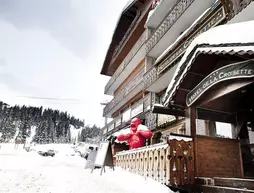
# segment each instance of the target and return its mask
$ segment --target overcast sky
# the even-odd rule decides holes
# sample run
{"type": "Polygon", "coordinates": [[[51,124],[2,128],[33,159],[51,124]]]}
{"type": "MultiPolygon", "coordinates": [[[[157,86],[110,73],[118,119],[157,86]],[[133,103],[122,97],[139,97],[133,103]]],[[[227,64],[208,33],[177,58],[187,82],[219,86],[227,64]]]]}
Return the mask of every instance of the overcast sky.
{"type": "Polygon", "coordinates": [[[96,124],[103,127],[102,108],[100,102],[108,98],[103,93],[105,85],[110,78],[100,75],[102,64],[111,39],[114,28],[120,13],[128,0],[21,0],[0,0],[0,100],[12,104],[21,104],[50,107],[56,109],[67,111],[79,118],[85,119],[87,124],[96,124]],[[60,100],[59,101],[28,98],[23,97],[38,97],[68,99],[73,99],[68,101],[60,100]]]}

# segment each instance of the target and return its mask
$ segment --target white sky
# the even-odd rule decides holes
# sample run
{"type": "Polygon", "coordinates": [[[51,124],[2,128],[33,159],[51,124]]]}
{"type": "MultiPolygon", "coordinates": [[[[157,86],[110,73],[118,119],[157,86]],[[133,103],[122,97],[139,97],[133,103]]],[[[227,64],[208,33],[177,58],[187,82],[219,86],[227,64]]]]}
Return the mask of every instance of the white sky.
{"type": "Polygon", "coordinates": [[[232,138],[232,125],[228,123],[216,122],[216,128],[217,134],[222,135],[226,137],[232,138]]]}
{"type": "Polygon", "coordinates": [[[108,97],[103,94],[105,84],[110,78],[100,75],[100,71],[119,15],[128,0],[93,0],[89,1],[81,0],[22,0],[4,1],[0,0],[0,92],[1,90],[0,100],[10,104],[31,105],[49,107],[55,109],[66,110],[71,114],[86,121],[86,124],[96,124],[100,126],[104,126],[104,120],[102,117],[102,107],[99,102],[112,97],[108,97]],[[63,101],[43,100],[24,98],[19,96],[59,98],[75,99],[77,101],[63,101]]]}

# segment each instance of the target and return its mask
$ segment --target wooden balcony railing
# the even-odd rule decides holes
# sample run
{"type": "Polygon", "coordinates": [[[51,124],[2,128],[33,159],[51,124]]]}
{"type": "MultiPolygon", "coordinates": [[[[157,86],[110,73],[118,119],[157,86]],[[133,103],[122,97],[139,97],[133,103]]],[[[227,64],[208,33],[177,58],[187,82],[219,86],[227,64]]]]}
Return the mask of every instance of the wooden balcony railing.
{"type": "Polygon", "coordinates": [[[123,45],[127,39],[134,27],[141,15],[141,11],[139,9],[134,19],[128,29],[126,33],[125,34],[122,39],[116,47],[113,53],[113,54],[112,58],[116,57],[116,56],[121,48],[122,48],[123,45]]]}
{"type": "Polygon", "coordinates": [[[131,94],[131,90],[132,92],[136,87],[140,86],[142,91],[143,87],[144,89],[143,85],[143,81],[144,69],[143,67],[134,78],[118,93],[109,103],[110,104],[107,104],[103,110],[103,114],[104,116],[112,110],[115,106],[121,102],[123,102],[125,97],[126,97],[131,94]]]}
{"type": "Polygon", "coordinates": [[[154,32],[149,39],[146,44],[146,49],[147,53],[154,47],[167,32],[174,24],[187,9],[194,1],[195,0],[180,0],[170,11],[163,20],[158,27],[154,32]]]}
{"type": "Polygon", "coordinates": [[[103,135],[106,135],[108,133],[114,132],[112,131],[118,128],[121,128],[122,124],[123,124],[127,121],[128,121],[134,116],[143,112],[147,112],[150,108],[151,100],[150,94],[147,94],[144,98],[139,101],[138,102],[133,104],[133,106],[131,106],[130,111],[129,120],[123,120],[123,114],[121,114],[117,117],[115,118],[109,123],[102,128],[103,131],[107,129],[108,129],[108,131],[103,133],[103,135]],[[142,109],[138,109],[136,108],[140,106],[142,106],[142,109]]]}
{"type": "Polygon", "coordinates": [[[146,72],[145,72],[144,76],[143,80],[144,78],[144,87],[145,89],[152,85],[157,79],[158,75],[157,77],[157,66],[153,66],[146,72]]]}
{"type": "Polygon", "coordinates": [[[129,63],[137,53],[144,44],[147,39],[147,33],[148,32],[144,31],[140,38],[138,40],[130,51],[122,62],[113,75],[108,82],[105,87],[105,93],[106,93],[116,80],[124,70],[129,63]]]}
{"type": "MultiPolygon", "coordinates": [[[[193,28],[192,31],[188,31],[189,35],[184,36],[180,39],[173,45],[171,45],[171,49],[168,51],[167,55],[168,55],[164,60],[160,62],[156,65],[154,65],[149,69],[147,71],[144,75],[144,88],[146,89],[150,86],[157,80],[166,72],[173,68],[178,64],[186,50],[193,40],[200,34],[206,31],[222,22],[225,18],[226,16],[223,7],[220,7],[213,15],[206,20],[201,19],[201,21],[205,21],[206,22],[200,23],[200,26],[196,29],[193,28]]],[[[219,7],[220,6],[219,1],[215,6],[215,7],[219,7]]],[[[153,35],[152,36],[148,41],[148,44],[153,36],[153,35]]]]}
{"type": "MultiPolygon", "coordinates": [[[[208,18],[205,23],[202,24],[198,29],[191,31],[187,32],[190,34],[188,36],[186,35],[180,39],[179,38],[178,42],[173,45],[169,51],[168,49],[168,54],[167,58],[160,63],[157,68],[157,73],[160,74],[167,70],[168,70],[172,68],[178,63],[185,52],[191,43],[197,36],[213,27],[217,25],[224,20],[226,16],[223,7],[220,7],[214,14],[213,12],[213,16],[208,18]]],[[[220,6],[218,1],[218,3],[214,6],[220,6]]],[[[210,10],[210,12],[212,11],[214,10],[210,10]]]]}
{"type": "Polygon", "coordinates": [[[179,185],[194,184],[194,162],[193,141],[178,141],[175,139],[168,141],[168,144],[158,144],[137,149],[133,150],[124,151],[120,152],[115,155],[116,159],[116,166],[120,167],[133,173],[146,177],[151,178],[163,184],[172,184],[179,185]]]}

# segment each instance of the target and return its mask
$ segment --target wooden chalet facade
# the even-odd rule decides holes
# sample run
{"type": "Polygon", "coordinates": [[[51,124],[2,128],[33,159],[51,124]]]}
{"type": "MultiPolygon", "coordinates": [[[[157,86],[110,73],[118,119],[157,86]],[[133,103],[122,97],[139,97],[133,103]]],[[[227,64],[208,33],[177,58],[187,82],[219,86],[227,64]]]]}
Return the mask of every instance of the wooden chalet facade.
{"type": "Polygon", "coordinates": [[[150,142],[152,146],[135,151],[118,152],[127,148],[116,144],[116,164],[121,167],[128,168],[133,172],[166,183],[178,185],[200,185],[201,189],[195,190],[197,192],[245,192],[239,189],[221,188],[228,185],[235,188],[245,188],[254,190],[254,180],[238,181],[239,178],[254,178],[254,75],[254,36],[252,32],[254,28],[254,2],[250,0],[158,0],[154,1],[134,1],[123,13],[119,21],[103,66],[102,74],[112,76],[105,88],[105,94],[115,95],[113,99],[105,108],[102,115],[113,118],[112,122],[107,124],[103,129],[104,139],[127,126],[131,118],[138,117],[153,131],[153,137],[150,142]],[[217,134],[218,123],[224,123],[231,126],[231,138],[226,138],[217,134]],[[124,18],[134,10],[140,14],[139,18],[126,23],[124,18]],[[237,178],[233,183],[231,178],[237,178]]]}
{"type": "Polygon", "coordinates": [[[104,93],[108,95],[112,95],[113,99],[103,108],[103,116],[107,118],[112,118],[112,121],[106,124],[104,128],[102,128],[103,134],[103,138],[107,138],[124,129],[129,126],[131,119],[138,116],[142,121],[143,124],[146,124],[147,116],[149,116],[149,112],[151,107],[151,98],[149,93],[144,90],[143,76],[145,72],[146,57],[145,44],[148,34],[144,27],[147,17],[152,5],[152,1],[138,0],[128,1],[128,3],[121,14],[115,29],[110,46],[109,46],[101,72],[102,75],[112,76],[105,87],[104,93]]]}

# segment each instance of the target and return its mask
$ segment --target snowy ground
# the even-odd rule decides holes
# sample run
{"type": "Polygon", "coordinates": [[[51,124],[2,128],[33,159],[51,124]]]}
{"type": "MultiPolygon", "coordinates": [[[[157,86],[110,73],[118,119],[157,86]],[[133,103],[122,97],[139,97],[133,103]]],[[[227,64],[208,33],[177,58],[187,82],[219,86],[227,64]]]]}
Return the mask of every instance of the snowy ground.
{"type": "Polygon", "coordinates": [[[28,152],[23,151],[21,147],[16,152],[14,149],[14,144],[2,144],[0,151],[0,192],[3,193],[69,193],[152,193],[156,192],[165,193],[171,192],[168,188],[150,179],[145,179],[140,176],[129,173],[118,168],[113,171],[106,167],[106,172],[100,177],[100,170],[95,170],[92,174],[90,169],[84,170],[85,163],[84,159],[79,156],[71,156],[73,153],[70,145],[59,145],[35,146],[36,151],[28,152]],[[42,149],[52,149],[52,148],[58,151],[55,157],[42,157],[35,152],[42,149]]]}

